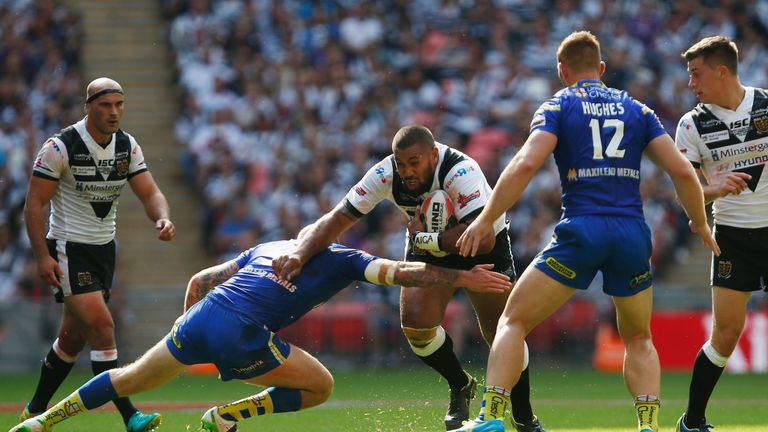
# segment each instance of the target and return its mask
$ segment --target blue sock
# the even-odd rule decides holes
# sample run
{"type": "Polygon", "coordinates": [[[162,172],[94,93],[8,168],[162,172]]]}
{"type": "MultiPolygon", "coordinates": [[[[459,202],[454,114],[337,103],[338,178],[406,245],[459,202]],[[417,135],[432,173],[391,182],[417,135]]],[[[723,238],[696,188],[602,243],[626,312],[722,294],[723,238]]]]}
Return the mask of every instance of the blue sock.
{"type": "Polygon", "coordinates": [[[109,371],[105,371],[96,376],[79,388],[78,392],[82,402],[86,409],[90,410],[101,406],[117,398],[118,395],[112,383],[109,375],[109,371]]]}
{"type": "Polygon", "coordinates": [[[300,390],[295,389],[271,387],[265,390],[270,394],[274,409],[273,413],[290,412],[298,411],[301,406],[301,395],[300,390]]]}

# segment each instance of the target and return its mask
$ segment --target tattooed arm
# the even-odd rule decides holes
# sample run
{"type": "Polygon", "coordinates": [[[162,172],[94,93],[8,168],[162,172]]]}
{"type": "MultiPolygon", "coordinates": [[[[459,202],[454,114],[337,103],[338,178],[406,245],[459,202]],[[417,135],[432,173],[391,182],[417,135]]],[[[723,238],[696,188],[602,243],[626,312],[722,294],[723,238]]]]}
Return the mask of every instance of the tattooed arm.
{"type": "Polygon", "coordinates": [[[193,305],[206,296],[210,290],[219,284],[224,282],[237,272],[240,268],[234,259],[215,266],[204,269],[193,276],[188,283],[185,299],[184,308],[185,312],[193,305]]]}
{"type": "Polygon", "coordinates": [[[478,265],[469,270],[450,269],[420,262],[413,262],[393,261],[385,259],[376,259],[369,264],[365,272],[366,278],[371,282],[379,284],[392,285],[414,286],[428,288],[442,288],[463,287],[472,291],[481,292],[502,292],[510,290],[512,286],[508,276],[492,271],[493,265],[489,264],[478,265]]]}

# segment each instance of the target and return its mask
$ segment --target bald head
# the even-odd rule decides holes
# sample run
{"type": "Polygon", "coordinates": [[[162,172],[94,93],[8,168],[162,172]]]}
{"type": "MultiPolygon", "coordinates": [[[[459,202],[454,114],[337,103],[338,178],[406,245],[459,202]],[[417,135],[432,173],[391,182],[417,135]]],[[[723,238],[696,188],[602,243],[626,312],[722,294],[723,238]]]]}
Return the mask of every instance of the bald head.
{"type": "Polygon", "coordinates": [[[103,77],[92,80],[87,87],[86,94],[86,103],[89,103],[106,94],[115,93],[123,94],[123,90],[119,83],[112,79],[106,77],[103,77]]]}

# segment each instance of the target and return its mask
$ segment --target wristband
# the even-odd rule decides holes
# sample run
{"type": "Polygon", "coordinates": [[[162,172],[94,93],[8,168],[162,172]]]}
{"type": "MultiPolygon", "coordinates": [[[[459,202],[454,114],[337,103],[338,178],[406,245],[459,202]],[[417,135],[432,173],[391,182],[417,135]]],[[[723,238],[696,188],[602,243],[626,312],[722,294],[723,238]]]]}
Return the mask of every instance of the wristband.
{"type": "Polygon", "coordinates": [[[440,247],[441,233],[437,232],[433,233],[427,232],[417,232],[414,237],[413,242],[414,242],[414,246],[420,249],[428,251],[439,252],[441,251],[440,247]]]}

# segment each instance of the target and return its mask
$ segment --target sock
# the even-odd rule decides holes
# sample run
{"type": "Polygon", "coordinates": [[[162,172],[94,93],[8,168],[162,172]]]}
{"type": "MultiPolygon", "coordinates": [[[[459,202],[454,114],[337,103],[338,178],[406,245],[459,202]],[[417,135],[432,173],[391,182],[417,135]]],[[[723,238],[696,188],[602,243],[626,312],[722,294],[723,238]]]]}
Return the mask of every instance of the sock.
{"type": "Polygon", "coordinates": [[[257,394],[222,406],[218,407],[217,412],[220,416],[226,420],[233,421],[238,421],[255,416],[277,413],[298,411],[301,406],[301,395],[300,390],[296,389],[271,387],[257,394]]]}
{"type": "Polygon", "coordinates": [[[530,386],[529,369],[527,366],[521,373],[519,380],[515,386],[511,390],[510,400],[512,407],[512,415],[515,422],[526,424],[532,422],[534,417],[530,400],[530,386]]]}
{"type": "Polygon", "coordinates": [[[445,339],[442,345],[434,352],[426,356],[417,355],[423,362],[435,370],[446,379],[450,387],[455,388],[462,388],[468,384],[469,380],[453,350],[453,342],[449,335],[445,332],[445,339]]]}
{"type": "Polygon", "coordinates": [[[76,391],[47,411],[42,415],[45,423],[46,430],[50,430],[55,425],[69,418],[92,409],[99,407],[116,398],[117,394],[113,386],[108,372],[103,372],[90,380],[76,391]]]}
{"type": "Polygon", "coordinates": [[[658,432],[659,428],[658,423],[658,419],[660,406],[660,402],[657,396],[653,395],[637,395],[634,401],[639,429],[645,429],[649,428],[654,432],[658,432]]]}
{"type": "Polygon", "coordinates": [[[483,398],[480,413],[478,417],[481,420],[486,421],[498,419],[502,420],[504,422],[507,409],[509,408],[510,402],[510,390],[504,388],[499,386],[485,386],[483,392],[483,398]]]}
{"type": "Polygon", "coordinates": [[[723,371],[728,358],[716,352],[708,340],[704,345],[697,355],[694,365],[689,391],[689,399],[684,420],[686,427],[693,428],[698,427],[705,423],[705,411],[710,397],[723,371]]]}
{"type": "MultiPolygon", "coordinates": [[[[117,356],[117,350],[105,350],[103,351],[91,351],[91,364],[94,375],[102,374],[101,373],[118,367],[117,356]]],[[[115,397],[113,401],[121,415],[125,424],[127,424],[131,416],[138,411],[128,397],[115,397]]]]}
{"type": "Polygon", "coordinates": [[[77,357],[68,357],[58,346],[58,338],[42,362],[40,377],[34,394],[28,406],[30,413],[39,413],[45,411],[49,402],[64,380],[70,372],[77,357]],[[59,356],[56,351],[60,352],[63,356],[59,356]]]}

